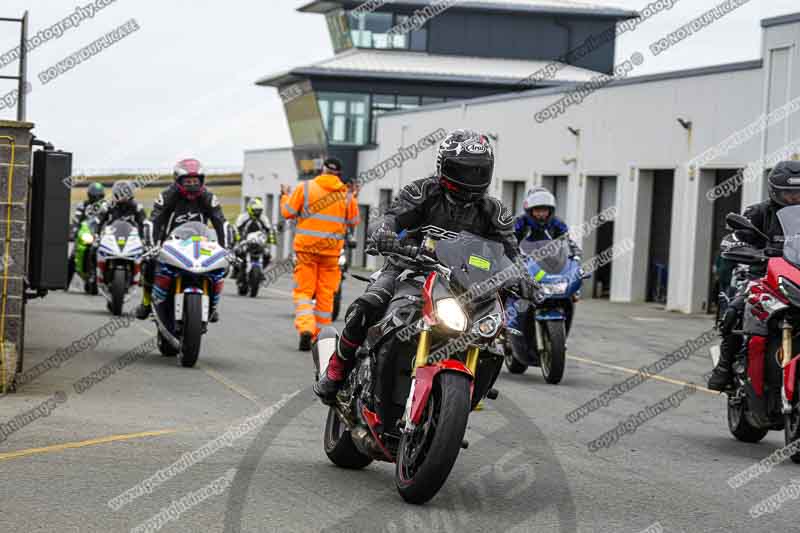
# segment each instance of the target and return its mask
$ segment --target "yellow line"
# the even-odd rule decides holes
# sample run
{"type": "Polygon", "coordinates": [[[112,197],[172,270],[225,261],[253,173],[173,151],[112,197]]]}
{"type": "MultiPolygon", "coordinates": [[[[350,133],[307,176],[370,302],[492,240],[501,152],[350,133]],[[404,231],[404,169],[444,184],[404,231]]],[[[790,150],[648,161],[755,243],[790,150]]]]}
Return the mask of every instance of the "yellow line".
{"type": "Polygon", "coordinates": [[[243,397],[249,400],[261,408],[265,407],[259,399],[252,393],[246,389],[231,381],[227,378],[215,371],[204,367],[200,367],[203,371],[212,378],[243,397]]]}
{"type": "MultiPolygon", "coordinates": [[[[567,356],[567,358],[593,365],[622,372],[636,375],[641,374],[639,370],[608,364],[577,356],[567,356]]],[[[688,386],[700,391],[715,395],[719,395],[720,393],[698,385],[679,380],[657,375],[650,375],[648,379],[660,381],[681,386],[688,386]]]]}
{"type": "Polygon", "coordinates": [[[171,429],[167,430],[163,430],[143,432],[124,435],[118,435],[61,444],[43,447],[26,449],[12,452],[0,453],[0,461],[32,455],[41,454],[102,444],[113,442],[130,440],[140,438],[157,436],[176,433],[178,430],[171,429]]]}

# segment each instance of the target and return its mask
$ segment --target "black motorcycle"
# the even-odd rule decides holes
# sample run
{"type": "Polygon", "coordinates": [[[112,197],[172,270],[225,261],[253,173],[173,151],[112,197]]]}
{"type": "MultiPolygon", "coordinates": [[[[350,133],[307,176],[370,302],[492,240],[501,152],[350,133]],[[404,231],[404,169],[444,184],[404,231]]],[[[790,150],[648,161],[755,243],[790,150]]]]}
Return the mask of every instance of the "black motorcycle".
{"type": "Polygon", "coordinates": [[[271,255],[269,251],[268,236],[265,231],[255,231],[248,234],[237,247],[237,255],[242,261],[241,265],[235,266],[235,271],[238,294],[242,296],[248,295],[254,298],[258,295],[261,284],[264,280],[264,271],[271,261],[271,255]]]}
{"type": "MultiPolygon", "coordinates": [[[[469,446],[464,437],[469,414],[484,397],[495,399],[498,393],[492,388],[503,364],[503,355],[492,347],[505,322],[501,292],[496,285],[484,291],[474,289],[512,265],[500,244],[463,231],[457,238],[439,241],[427,239],[421,248],[409,247],[388,255],[405,269],[397,279],[396,291],[382,319],[369,329],[367,339],[358,350],[356,365],[329,410],[324,435],[325,452],[333,463],[343,468],[364,468],[374,460],[396,462],[395,486],[405,501],[420,504],[430,500],[444,484],[461,449],[469,446]]],[[[338,335],[333,327],[323,329],[312,351],[319,376],[324,373],[338,335]]]]}

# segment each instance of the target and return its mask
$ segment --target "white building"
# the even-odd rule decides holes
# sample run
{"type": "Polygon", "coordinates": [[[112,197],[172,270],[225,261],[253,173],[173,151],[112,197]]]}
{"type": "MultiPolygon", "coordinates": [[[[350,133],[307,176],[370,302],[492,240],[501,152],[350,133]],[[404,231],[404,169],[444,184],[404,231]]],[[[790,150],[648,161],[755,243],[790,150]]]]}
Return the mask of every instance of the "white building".
{"type": "MultiPolygon", "coordinates": [[[[615,259],[609,272],[598,271],[586,296],[607,294],[613,302],[633,302],[660,299],[659,273],[666,284],[666,308],[690,313],[706,311],[712,298],[712,265],[720,237],[724,234],[724,215],[767,197],[763,175],[745,181],[736,191],[711,202],[706,192],[738,172],[763,166],[771,154],[785,152],[786,157],[799,157],[800,136],[800,106],[791,107],[796,112],[774,124],[739,137],[726,152],[692,167],[691,161],[768,114],[800,98],[800,13],[763,21],[763,60],[639,77],[633,75],[596,90],[555,118],[539,123],[533,116],[571,92],[567,86],[447,103],[385,114],[378,118],[375,149],[359,151],[358,169],[370,169],[437,129],[473,128],[487,133],[495,140],[497,160],[493,193],[519,212],[526,189],[543,183],[555,191],[561,215],[571,227],[579,225],[609,205],[617,206],[617,220],[584,237],[582,244],[586,260],[615,243],[631,242],[633,251],[615,259]]],[[[293,182],[296,171],[291,149],[246,151],[242,195],[264,197],[274,219],[278,217],[277,203],[280,182],[293,182]]],[[[364,186],[358,198],[364,215],[386,202],[406,183],[432,173],[435,149],[429,149],[364,186]]],[[[652,51],[642,50],[645,61],[652,51]]]]}

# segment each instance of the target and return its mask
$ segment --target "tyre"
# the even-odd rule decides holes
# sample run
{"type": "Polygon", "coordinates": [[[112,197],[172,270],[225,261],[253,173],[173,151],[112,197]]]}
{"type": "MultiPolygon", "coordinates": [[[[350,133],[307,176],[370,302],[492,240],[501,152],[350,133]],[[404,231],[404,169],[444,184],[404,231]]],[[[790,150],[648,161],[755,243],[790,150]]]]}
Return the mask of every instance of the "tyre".
{"type": "Polygon", "coordinates": [[[193,367],[196,363],[199,355],[201,344],[203,324],[202,319],[202,294],[189,293],[184,295],[184,306],[182,340],[182,344],[178,359],[179,363],[184,367],[193,367]]]}
{"type": "Polygon", "coordinates": [[[357,449],[352,441],[351,436],[349,431],[336,413],[334,408],[329,408],[325,429],[324,438],[324,446],[325,452],[331,462],[340,467],[351,469],[361,469],[366,467],[372,462],[371,458],[363,454],[357,449]]]}
{"type": "Polygon", "coordinates": [[[113,273],[110,289],[111,298],[110,305],[110,311],[115,316],[120,316],[123,310],[124,298],[127,291],[127,272],[123,269],[116,269],[113,273]]]}
{"type": "Polygon", "coordinates": [[[511,353],[507,353],[504,357],[505,366],[510,373],[515,374],[522,374],[526,371],[528,367],[515,359],[511,353]]]}
{"type": "MultiPolygon", "coordinates": [[[[785,443],[787,446],[800,440],[800,411],[798,411],[800,404],[797,399],[795,399],[791,413],[784,415],[785,419],[784,425],[785,443]]],[[[793,463],[800,464],[800,450],[790,456],[793,463]]],[[[795,394],[797,394],[797,388],[795,388],[795,394]]]]}
{"type": "Polygon", "coordinates": [[[166,357],[173,357],[177,355],[179,351],[164,337],[159,330],[157,333],[157,342],[158,348],[161,354],[166,357]]]}
{"type": "Polygon", "coordinates": [[[253,267],[250,272],[249,277],[249,296],[253,298],[257,297],[259,291],[262,274],[260,267],[253,267]]]}
{"type": "Polygon", "coordinates": [[[746,407],[746,400],[743,400],[734,405],[729,400],[728,405],[728,424],[729,430],[735,438],[743,442],[754,443],[761,441],[768,433],[768,429],[764,429],[758,428],[750,424],[745,415],[746,407]]]}
{"type": "Polygon", "coordinates": [[[420,424],[413,432],[403,434],[398,451],[395,476],[396,486],[404,501],[415,504],[423,504],[435,496],[446,480],[459,454],[466,429],[470,407],[470,378],[462,373],[445,372],[439,374],[435,379],[431,393],[420,424]]]}
{"type": "Polygon", "coordinates": [[[542,334],[544,346],[540,354],[540,359],[542,371],[545,381],[550,384],[557,384],[562,380],[565,368],[566,350],[566,339],[564,322],[560,320],[545,321],[542,334]]]}
{"type": "Polygon", "coordinates": [[[334,321],[338,320],[339,315],[341,306],[341,283],[339,287],[334,294],[333,302],[332,319],[334,321]]]}

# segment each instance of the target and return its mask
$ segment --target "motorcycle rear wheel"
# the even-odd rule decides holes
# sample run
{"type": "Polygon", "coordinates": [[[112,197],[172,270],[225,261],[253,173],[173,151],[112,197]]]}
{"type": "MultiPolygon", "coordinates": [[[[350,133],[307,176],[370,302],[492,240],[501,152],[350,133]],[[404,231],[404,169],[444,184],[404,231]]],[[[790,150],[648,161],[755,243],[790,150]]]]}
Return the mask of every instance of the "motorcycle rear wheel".
{"type": "Polygon", "coordinates": [[[340,467],[350,469],[362,469],[369,465],[373,460],[359,451],[352,441],[350,432],[341,420],[332,406],[328,412],[324,435],[324,446],[325,452],[331,462],[340,467]]]}
{"type": "Polygon", "coordinates": [[[198,360],[201,344],[203,324],[202,319],[202,295],[194,293],[184,294],[184,311],[181,348],[178,358],[178,362],[184,367],[193,367],[198,360]]]}
{"type": "Polygon", "coordinates": [[[111,313],[115,316],[119,316],[122,314],[125,295],[127,288],[127,276],[125,270],[117,269],[113,273],[110,290],[111,298],[110,307],[111,313]]]}
{"type": "Polygon", "coordinates": [[[436,378],[421,422],[413,432],[403,434],[398,451],[395,476],[396,487],[401,496],[407,503],[424,504],[436,495],[447,479],[459,454],[466,429],[470,408],[470,378],[462,373],[445,372],[440,374],[436,378]]]}
{"type": "Polygon", "coordinates": [[[746,405],[746,400],[742,400],[737,404],[733,405],[728,401],[727,417],[729,430],[736,439],[745,442],[752,443],[756,443],[762,440],[767,434],[769,430],[756,427],[750,424],[745,415],[746,405]]]}

